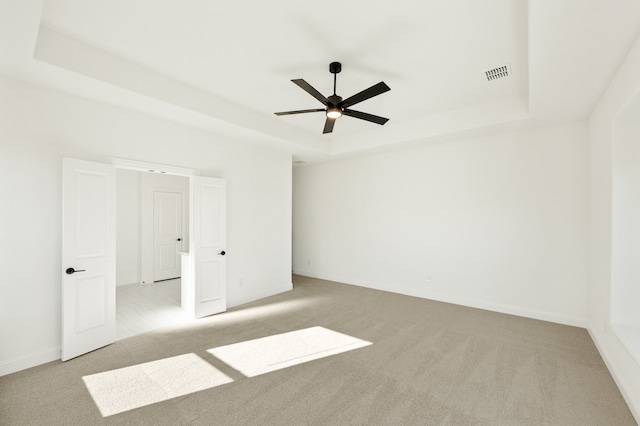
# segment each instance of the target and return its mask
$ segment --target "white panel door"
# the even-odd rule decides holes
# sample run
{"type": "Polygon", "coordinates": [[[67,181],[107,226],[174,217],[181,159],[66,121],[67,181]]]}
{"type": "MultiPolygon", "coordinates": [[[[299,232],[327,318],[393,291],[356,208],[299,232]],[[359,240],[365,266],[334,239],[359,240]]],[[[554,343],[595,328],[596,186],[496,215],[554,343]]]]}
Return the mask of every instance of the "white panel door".
{"type": "Polygon", "coordinates": [[[225,255],[226,239],[226,180],[193,176],[191,180],[191,239],[191,257],[192,280],[194,300],[194,316],[198,318],[226,311],[226,259],[225,255]]]}
{"type": "Polygon", "coordinates": [[[66,158],[63,161],[63,204],[62,256],[62,360],[65,361],[109,344],[116,340],[115,278],[116,266],[115,255],[116,233],[116,168],[110,165],[66,158]]]}
{"type": "Polygon", "coordinates": [[[182,250],[182,194],[174,192],[166,192],[154,191],[153,196],[153,233],[154,265],[153,280],[156,281],[176,278],[180,277],[180,259],[179,254],[182,250]]]}

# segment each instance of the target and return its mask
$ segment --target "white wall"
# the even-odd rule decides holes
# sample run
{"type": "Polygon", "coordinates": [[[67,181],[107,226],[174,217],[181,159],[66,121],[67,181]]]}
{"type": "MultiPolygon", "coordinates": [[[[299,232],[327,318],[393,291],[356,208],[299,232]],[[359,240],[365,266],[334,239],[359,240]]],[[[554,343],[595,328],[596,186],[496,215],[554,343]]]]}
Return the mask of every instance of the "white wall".
{"type": "Polygon", "coordinates": [[[586,124],[581,122],[523,132],[462,141],[332,163],[296,168],[294,174],[293,266],[296,273],[381,289],[576,325],[586,325],[587,229],[586,124]]]}
{"type": "Polygon", "coordinates": [[[167,121],[6,78],[0,76],[0,193],[3,199],[0,211],[4,243],[0,249],[3,275],[0,285],[0,374],[59,358],[61,337],[61,163],[64,156],[103,162],[112,157],[197,169],[205,176],[226,178],[228,186],[228,275],[228,304],[232,306],[291,288],[291,157],[287,154],[234,141],[226,141],[209,133],[167,121]],[[243,278],[243,287],[237,284],[243,278]]]}
{"type": "Polygon", "coordinates": [[[140,211],[139,207],[140,201],[140,192],[139,173],[135,171],[119,169],[117,173],[117,187],[116,194],[117,198],[116,243],[116,285],[121,285],[137,283],[139,278],[139,254],[140,246],[139,241],[140,237],[139,233],[140,211]]]}
{"type": "MultiPolygon", "coordinates": [[[[640,142],[640,113],[630,117],[616,118],[614,130],[612,210],[612,288],[611,323],[635,326],[640,332],[640,142]]],[[[640,350],[640,340],[637,346],[640,350]]]]}
{"type": "MultiPolygon", "coordinates": [[[[590,117],[588,131],[589,151],[589,211],[590,215],[589,234],[589,327],[591,334],[633,413],[637,421],[640,421],[640,364],[634,360],[631,354],[609,326],[611,318],[617,314],[612,312],[612,257],[616,255],[616,264],[621,259],[617,258],[625,253],[612,253],[612,232],[614,188],[614,151],[625,147],[616,145],[614,133],[617,116],[632,99],[638,95],[640,88],[640,38],[638,38],[590,117]]],[[[635,301],[635,309],[638,310],[638,301],[635,301]]]]}

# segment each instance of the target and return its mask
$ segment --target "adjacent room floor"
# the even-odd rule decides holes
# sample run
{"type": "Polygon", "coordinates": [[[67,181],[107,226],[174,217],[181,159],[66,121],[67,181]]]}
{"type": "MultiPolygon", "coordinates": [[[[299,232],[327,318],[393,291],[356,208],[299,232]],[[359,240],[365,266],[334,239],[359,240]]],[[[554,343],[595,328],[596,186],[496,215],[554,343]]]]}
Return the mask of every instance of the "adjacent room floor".
{"type": "Polygon", "coordinates": [[[116,287],[116,330],[118,340],[167,326],[178,324],[189,319],[187,312],[181,308],[181,282],[179,278],[171,280],[160,281],[145,285],[137,284],[122,285],[116,287]]]}
{"type": "Polygon", "coordinates": [[[164,328],[121,340],[109,346],[64,363],[54,362],[0,378],[0,425],[85,425],[90,424],[219,425],[441,425],[635,425],[634,419],[585,329],[463,307],[294,275],[294,290],[232,309],[225,313],[164,328]]]}

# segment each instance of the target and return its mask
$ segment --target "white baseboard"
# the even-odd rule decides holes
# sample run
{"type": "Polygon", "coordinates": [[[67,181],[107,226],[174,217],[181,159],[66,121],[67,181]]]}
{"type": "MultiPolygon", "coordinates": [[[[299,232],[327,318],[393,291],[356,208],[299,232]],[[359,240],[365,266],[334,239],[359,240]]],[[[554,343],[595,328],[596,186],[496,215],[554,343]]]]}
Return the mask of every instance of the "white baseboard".
{"type": "Polygon", "coordinates": [[[294,270],[294,274],[368,288],[416,297],[448,303],[502,313],[578,327],[587,329],[588,323],[586,319],[577,318],[565,315],[517,307],[517,306],[498,304],[491,302],[438,293],[404,287],[399,287],[376,283],[364,282],[343,277],[332,276],[303,270],[294,270]]]}
{"type": "Polygon", "coordinates": [[[0,362],[0,376],[11,374],[22,370],[40,365],[49,362],[59,360],[61,359],[61,347],[57,345],[57,347],[23,356],[0,362]]]}
{"type": "Polygon", "coordinates": [[[275,287],[262,291],[258,293],[254,293],[249,296],[242,297],[227,301],[227,305],[229,308],[252,302],[261,299],[285,292],[293,289],[292,283],[287,284],[275,287]]]}
{"type": "Polygon", "coordinates": [[[593,341],[615,382],[629,408],[637,423],[640,424],[640,396],[634,394],[624,375],[620,372],[616,363],[614,363],[609,353],[601,343],[597,333],[590,323],[587,328],[587,329],[593,341]]]}

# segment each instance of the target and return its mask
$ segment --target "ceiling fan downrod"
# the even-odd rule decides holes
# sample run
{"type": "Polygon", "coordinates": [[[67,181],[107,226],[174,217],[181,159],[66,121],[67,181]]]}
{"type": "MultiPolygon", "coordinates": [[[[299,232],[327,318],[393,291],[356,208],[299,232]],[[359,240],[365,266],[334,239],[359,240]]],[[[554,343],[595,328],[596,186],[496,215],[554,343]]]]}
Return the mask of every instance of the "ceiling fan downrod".
{"type": "Polygon", "coordinates": [[[336,96],[336,89],[337,73],[341,73],[341,63],[339,62],[333,62],[329,64],[329,69],[332,74],[334,74],[334,87],[333,96],[336,96]]]}

